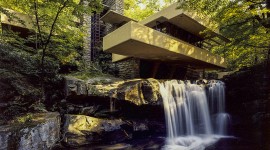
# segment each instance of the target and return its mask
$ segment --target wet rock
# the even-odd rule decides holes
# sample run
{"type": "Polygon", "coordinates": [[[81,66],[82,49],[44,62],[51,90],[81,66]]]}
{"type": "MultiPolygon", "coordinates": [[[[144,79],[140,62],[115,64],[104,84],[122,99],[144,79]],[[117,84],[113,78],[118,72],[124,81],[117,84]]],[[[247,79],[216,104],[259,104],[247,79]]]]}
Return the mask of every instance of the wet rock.
{"type": "Polygon", "coordinates": [[[69,103],[67,103],[66,106],[66,112],[69,113],[80,113],[81,111],[84,107],[83,105],[77,105],[69,103]]]}
{"type": "Polygon", "coordinates": [[[81,113],[79,114],[85,115],[89,115],[87,116],[91,115],[90,116],[95,114],[99,108],[98,104],[96,107],[96,105],[94,106],[85,107],[81,109],[81,113]]]}
{"type": "Polygon", "coordinates": [[[126,100],[137,105],[150,104],[157,104],[161,102],[161,99],[159,93],[159,83],[157,80],[153,79],[146,79],[148,80],[143,80],[127,81],[119,86],[116,92],[115,98],[120,99],[126,100]]]}
{"type": "Polygon", "coordinates": [[[60,136],[60,117],[59,113],[39,113],[37,114],[32,114],[31,120],[25,123],[14,123],[9,125],[1,126],[0,127],[0,149],[3,150],[14,149],[25,150],[29,150],[44,149],[44,150],[52,148],[55,143],[59,140],[60,136]]]}
{"type": "Polygon", "coordinates": [[[87,84],[95,85],[106,84],[112,84],[124,82],[124,80],[119,78],[111,77],[94,77],[96,78],[92,78],[87,80],[87,84]]]}
{"type": "Polygon", "coordinates": [[[130,139],[132,139],[132,132],[131,132],[121,129],[112,131],[109,132],[105,132],[103,136],[103,140],[102,141],[106,143],[114,144],[115,143],[124,141],[130,139]]]}
{"type": "Polygon", "coordinates": [[[164,122],[156,121],[149,121],[148,124],[149,130],[152,134],[165,135],[166,135],[166,132],[165,119],[164,122]]]}
{"type": "Polygon", "coordinates": [[[64,126],[65,140],[64,140],[67,145],[72,147],[83,146],[81,145],[91,144],[99,142],[108,143],[112,143],[122,141],[131,138],[131,132],[122,127],[128,124],[125,123],[125,122],[120,119],[108,120],[110,119],[100,119],[92,117],[81,115],[65,115],[65,122],[64,126]]]}
{"type": "Polygon", "coordinates": [[[149,136],[150,134],[148,125],[148,121],[141,121],[135,120],[137,121],[133,121],[133,138],[136,139],[145,138],[149,136]]]}
{"type": "Polygon", "coordinates": [[[81,96],[79,95],[88,96],[110,96],[110,91],[117,88],[120,83],[121,85],[124,81],[118,78],[116,78],[110,77],[112,78],[106,77],[98,77],[87,80],[82,80],[72,77],[65,77],[65,79],[66,87],[65,85],[66,96],[81,96]]]}
{"type": "Polygon", "coordinates": [[[143,121],[140,122],[138,121],[134,121],[133,124],[133,130],[136,131],[148,131],[149,129],[147,121],[141,122],[143,121]]]}
{"type": "Polygon", "coordinates": [[[65,88],[67,96],[68,95],[87,95],[87,87],[83,80],[77,79],[78,78],[69,77],[65,77],[66,81],[65,79],[66,83],[66,88],[65,88]]]}
{"type": "Polygon", "coordinates": [[[6,131],[8,132],[4,133],[0,133],[0,149],[2,150],[9,149],[9,145],[8,142],[9,144],[9,139],[11,135],[11,132],[6,131]]]}
{"type": "MultiPolygon", "coordinates": [[[[160,104],[161,102],[161,98],[159,92],[159,81],[155,79],[143,79],[123,80],[115,78],[101,78],[103,79],[98,78],[94,78],[90,80],[86,81],[80,80],[75,78],[67,77],[66,78],[66,97],[83,96],[91,96],[106,97],[110,97],[114,98],[118,100],[125,100],[130,102],[136,105],[140,105],[149,104],[153,105],[160,104]]],[[[74,98],[72,99],[78,99],[78,97],[74,98]]]]}

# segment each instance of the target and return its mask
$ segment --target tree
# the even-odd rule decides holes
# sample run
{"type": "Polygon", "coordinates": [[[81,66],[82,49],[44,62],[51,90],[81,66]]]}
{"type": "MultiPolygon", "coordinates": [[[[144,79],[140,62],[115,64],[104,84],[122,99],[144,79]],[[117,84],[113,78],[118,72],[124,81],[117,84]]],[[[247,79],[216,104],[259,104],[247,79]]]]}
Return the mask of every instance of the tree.
{"type": "MultiPolygon", "coordinates": [[[[34,48],[41,53],[41,67],[43,66],[44,62],[46,56],[56,57],[62,64],[71,62],[76,63],[75,61],[76,55],[74,50],[82,47],[83,41],[83,37],[86,36],[85,31],[86,26],[82,25],[84,20],[83,16],[91,15],[92,12],[100,11],[102,7],[101,6],[101,2],[98,0],[21,0],[19,1],[15,0],[1,0],[0,5],[1,3],[2,9],[6,8],[14,10],[21,13],[26,14],[32,18],[32,21],[36,35],[32,35],[38,38],[32,38],[39,46],[34,48]]],[[[10,16],[12,14],[7,14],[10,16]]],[[[28,37],[29,39],[32,37],[28,37]]]]}
{"type": "Polygon", "coordinates": [[[139,21],[142,20],[147,17],[159,11],[163,8],[176,1],[172,0],[166,0],[162,1],[158,0],[138,0],[140,1],[134,0],[125,0],[124,3],[124,15],[125,15],[131,18],[139,21]]]}
{"type": "Polygon", "coordinates": [[[212,52],[223,55],[228,61],[230,69],[234,69],[239,68],[243,66],[248,66],[253,65],[257,63],[266,59],[270,43],[269,24],[270,19],[269,10],[269,0],[233,0],[235,1],[227,0],[179,0],[179,9],[187,9],[199,12],[205,16],[209,17],[212,21],[212,25],[209,27],[211,30],[220,29],[220,32],[231,40],[231,42],[225,45],[212,48],[212,52]]]}
{"type": "MultiPolygon", "coordinates": [[[[14,10],[14,11],[28,15],[31,19],[33,26],[30,30],[31,34],[26,39],[20,38],[26,41],[30,41],[37,44],[33,47],[25,47],[25,42],[19,42],[16,46],[20,48],[21,52],[25,52],[32,57],[38,59],[39,62],[36,68],[38,73],[37,74],[40,79],[43,91],[44,91],[44,82],[53,74],[54,76],[57,71],[54,66],[52,71],[48,68],[57,64],[63,65],[67,64],[80,65],[83,52],[83,37],[88,36],[85,31],[87,27],[84,23],[85,16],[90,16],[94,12],[99,12],[102,8],[100,0],[19,0],[1,0],[0,3],[1,7],[0,11],[9,16],[10,19],[24,23],[24,20],[22,20],[6,9],[14,10]]],[[[1,42],[6,42],[11,44],[18,40],[18,36],[10,40],[10,36],[5,35],[1,37],[1,42]]]]}

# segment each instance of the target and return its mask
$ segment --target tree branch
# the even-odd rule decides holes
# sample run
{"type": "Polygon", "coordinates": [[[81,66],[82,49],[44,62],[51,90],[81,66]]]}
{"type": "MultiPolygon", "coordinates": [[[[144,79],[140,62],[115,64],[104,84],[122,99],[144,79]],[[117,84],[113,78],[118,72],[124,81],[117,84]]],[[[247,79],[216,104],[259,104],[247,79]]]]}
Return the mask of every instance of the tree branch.
{"type": "Polygon", "coordinates": [[[62,10],[66,7],[69,0],[67,0],[63,3],[62,7],[59,8],[53,22],[51,26],[50,32],[47,40],[45,44],[46,47],[50,41],[54,28],[57,20],[62,10]]]}
{"type": "Polygon", "coordinates": [[[251,44],[245,43],[244,45],[251,47],[258,48],[266,49],[270,47],[268,46],[258,46],[251,44]]]}
{"type": "Polygon", "coordinates": [[[41,28],[39,22],[38,14],[37,1],[35,0],[34,1],[35,14],[37,29],[38,27],[38,31],[39,35],[38,33],[39,36],[38,36],[40,39],[42,45],[44,45],[44,44],[41,34],[41,28]]]}
{"type": "Polygon", "coordinates": [[[57,20],[62,10],[67,6],[68,0],[66,0],[63,4],[58,10],[54,19],[53,23],[52,23],[48,38],[47,39],[43,46],[42,55],[41,65],[42,67],[42,72],[44,72],[44,59],[46,54],[46,50],[49,43],[53,34],[54,28],[57,20]]]}
{"type": "Polygon", "coordinates": [[[43,92],[43,96],[42,98],[44,101],[45,97],[45,93],[44,95],[45,88],[44,90],[45,74],[45,68],[44,64],[46,53],[47,47],[50,41],[53,34],[54,28],[56,23],[58,19],[60,14],[65,7],[66,7],[69,0],[67,0],[62,4],[64,5],[60,6],[58,10],[51,26],[49,34],[46,40],[47,41],[43,41],[42,35],[41,33],[41,29],[38,14],[38,8],[37,4],[38,4],[37,0],[34,0],[34,5],[35,13],[36,23],[38,28],[39,36],[42,45],[42,49],[41,64],[41,82],[41,87],[43,92]]]}
{"type": "Polygon", "coordinates": [[[243,25],[252,20],[254,18],[252,17],[248,18],[245,18],[247,19],[234,23],[225,25],[221,27],[220,26],[220,30],[224,29],[225,27],[229,27],[237,25],[243,25]]]}

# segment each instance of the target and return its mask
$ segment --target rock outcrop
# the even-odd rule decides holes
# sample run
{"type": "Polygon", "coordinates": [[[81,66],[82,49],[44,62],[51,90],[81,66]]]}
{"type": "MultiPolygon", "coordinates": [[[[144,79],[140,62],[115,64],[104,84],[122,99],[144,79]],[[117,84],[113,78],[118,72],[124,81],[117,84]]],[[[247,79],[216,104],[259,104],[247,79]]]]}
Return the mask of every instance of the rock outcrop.
{"type": "Polygon", "coordinates": [[[123,141],[132,138],[132,135],[129,133],[132,129],[127,123],[120,119],[101,119],[88,116],[80,115],[65,115],[64,133],[65,137],[64,142],[70,146],[73,147],[85,145],[89,144],[102,143],[111,143],[123,141]]]}
{"type": "Polygon", "coordinates": [[[124,80],[126,81],[116,78],[94,78],[86,81],[70,77],[66,77],[66,95],[67,97],[78,96],[93,96],[106,97],[110,97],[114,98],[118,100],[125,100],[130,102],[136,105],[151,104],[155,105],[156,104],[160,104],[161,102],[161,98],[159,92],[159,84],[158,80],[152,79],[142,79],[124,80]]]}
{"type": "Polygon", "coordinates": [[[234,135],[243,139],[247,139],[258,145],[258,149],[264,149],[270,148],[269,142],[265,142],[270,140],[270,133],[269,129],[270,123],[270,64],[260,64],[252,67],[242,68],[242,69],[224,77],[223,79],[226,85],[226,106],[228,111],[232,116],[232,125],[231,129],[234,135]]]}
{"type": "Polygon", "coordinates": [[[44,150],[51,149],[58,140],[59,140],[60,136],[60,117],[59,113],[39,113],[37,114],[32,114],[31,118],[29,121],[22,123],[11,124],[3,126],[0,126],[0,150],[8,150],[12,149],[27,150],[33,150],[42,149],[44,150]]]}
{"type": "Polygon", "coordinates": [[[145,137],[152,135],[164,135],[166,130],[164,123],[164,114],[162,105],[162,101],[159,90],[159,81],[155,79],[137,79],[123,80],[118,78],[106,77],[98,77],[87,80],[82,80],[71,77],[65,77],[65,82],[66,100],[62,105],[65,114],[63,131],[64,133],[64,143],[70,147],[79,147],[85,145],[92,145],[105,143],[108,144],[116,143],[138,138],[145,137]]]}
{"type": "Polygon", "coordinates": [[[147,136],[151,133],[152,134],[160,133],[160,131],[165,132],[165,125],[155,121],[143,120],[134,120],[112,119],[104,119],[98,118],[82,115],[72,115],[66,114],[64,118],[64,125],[63,129],[64,135],[64,141],[67,146],[72,147],[78,147],[91,144],[111,144],[137,138],[139,134],[139,136],[147,136]]]}

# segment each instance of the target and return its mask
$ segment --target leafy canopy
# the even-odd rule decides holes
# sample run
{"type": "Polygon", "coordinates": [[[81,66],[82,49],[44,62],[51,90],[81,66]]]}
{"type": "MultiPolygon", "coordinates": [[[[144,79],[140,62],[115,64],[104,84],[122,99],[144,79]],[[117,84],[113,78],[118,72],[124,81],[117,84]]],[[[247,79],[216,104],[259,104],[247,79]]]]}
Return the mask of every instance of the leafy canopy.
{"type": "MultiPolygon", "coordinates": [[[[17,16],[5,10],[10,9],[20,13],[28,15],[31,19],[31,23],[33,24],[32,33],[26,40],[30,41],[37,44],[39,46],[32,47],[35,52],[40,55],[43,54],[42,50],[46,49],[44,53],[46,57],[51,57],[58,61],[62,64],[68,64],[79,65],[79,61],[83,53],[82,49],[83,47],[83,39],[86,35],[86,27],[84,23],[86,17],[90,15],[94,12],[100,11],[102,7],[100,0],[19,0],[1,0],[0,3],[1,7],[0,11],[16,21],[25,21],[15,17],[17,16]]],[[[13,40],[14,43],[17,40],[13,40]]],[[[21,45],[25,45],[22,42],[21,45]]]]}
{"type": "Polygon", "coordinates": [[[131,18],[139,21],[142,20],[147,17],[159,11],[163,8],[177,1],[171,0],[124,0],[124,15],[125,15],[131,18]]]}
{"type": "Polygon", "coordinates": [[[215,53],[222,55],[227,59],[230,69],[240,68],[244,66],[250,66],[265,60],[267,56],[267,52],[269,48],[270,44],[270,36],[269,32],[270,20],[270,1],[268,0],[179,0],[179,9],[186,9],[196,11],[204,15],[209,17],[212,21],[212,26],[211,24],[210,29],[214,30],[218,28],[223,35],[229,38],[231,42],[225,45],[213,48],[212,51],[215,53]]]}

